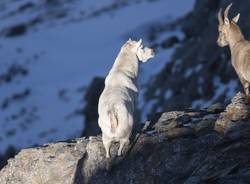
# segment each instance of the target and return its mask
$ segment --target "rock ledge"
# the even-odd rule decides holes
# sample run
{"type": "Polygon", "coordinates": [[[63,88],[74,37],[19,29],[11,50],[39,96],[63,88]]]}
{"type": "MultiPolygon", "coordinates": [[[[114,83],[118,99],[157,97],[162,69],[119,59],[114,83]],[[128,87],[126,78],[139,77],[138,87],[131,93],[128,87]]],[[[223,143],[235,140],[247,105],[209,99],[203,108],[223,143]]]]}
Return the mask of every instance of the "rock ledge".
{"type": "Polygon", "coordinates": [[[145,123],[143,127],[136,127],[134,134],[131,139],[131,144],[125,148],[123,157],[115,157],[118,145],[113,145],[111,151],[112,159],[105,159],[105,153],[100,136],[87,138],[81,138],[66,142],[51,143],[41,147],[26,149],[22,150],[14,159],[10,159],[5,167],[0,172],[0,184],[73,184],[94,183],[98,184],[123,183],[131,183],[135,184],[144,183],[194,184],[207,183],[224,183],[222,184],[238,183],[242,184],[250,182],[250,129],[249,106],[244,103],[244,94],[238,93],[224,110],[217,104],[205,110],[190,110],[160,113],[151,118],[151,120],[145,123]]]}

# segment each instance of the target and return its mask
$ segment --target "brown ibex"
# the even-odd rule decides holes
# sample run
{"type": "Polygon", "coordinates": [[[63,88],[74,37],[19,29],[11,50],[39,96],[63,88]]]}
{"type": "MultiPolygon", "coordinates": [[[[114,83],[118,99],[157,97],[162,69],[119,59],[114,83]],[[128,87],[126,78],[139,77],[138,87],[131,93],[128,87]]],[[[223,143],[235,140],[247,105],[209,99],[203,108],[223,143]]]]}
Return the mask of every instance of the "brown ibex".
{"type": "Polygon", "coordinates": [[[222,16],[222,9],[220,9],[218,13],[219,27],[218,25],[219,36],[217,42],[217,43],[220,47],[224,47],[229,45],[231,53],[231,61],[234,68],[243,86],[246,97],[246,101],[249,102],[249,94],[250,72],[250,42],[246,40],[245,39],[237,23],[240,17],[240,13],[236,16],[230,21],[228,17],[228,13],[232,5],[232,4],[228,5],[224,12],[224,19],[222,16]]]}

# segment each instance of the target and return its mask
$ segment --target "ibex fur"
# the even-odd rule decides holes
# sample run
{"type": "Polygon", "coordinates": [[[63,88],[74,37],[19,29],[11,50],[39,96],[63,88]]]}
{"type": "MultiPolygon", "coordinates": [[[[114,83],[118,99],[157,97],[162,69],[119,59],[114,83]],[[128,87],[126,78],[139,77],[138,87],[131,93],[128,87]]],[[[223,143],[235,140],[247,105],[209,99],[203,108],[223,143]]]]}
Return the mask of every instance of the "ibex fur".
{"type": "Polygon", "coordinates": [[[250,72],[250,45],[249,41],[245,40],[244,36],[241,31],[237,23],[240,17],[240,13],[236,16],[230,21],[228,17],[228,13],[232,5],[232,4],[228,5],[224,12],[224,17],[222,17],[222,12],[221,8],[218,14],[219,26],[218,25],[219,36],[217,42],[217,43],[220,47],[224,47],[229,45],[231,53],[231,58],[232,64],[243,86],[246,97],[246,101],[249,102],[249,94],[250,72]]]}

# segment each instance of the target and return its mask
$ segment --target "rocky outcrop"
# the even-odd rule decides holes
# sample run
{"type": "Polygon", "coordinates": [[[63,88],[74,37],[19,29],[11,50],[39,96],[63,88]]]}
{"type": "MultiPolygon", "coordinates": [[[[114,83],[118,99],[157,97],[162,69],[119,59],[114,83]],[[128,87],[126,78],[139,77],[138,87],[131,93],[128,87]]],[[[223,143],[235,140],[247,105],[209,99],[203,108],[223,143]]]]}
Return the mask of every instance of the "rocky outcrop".
{"type": "Polygon", "coordinates": [[[0,154],[0,170],[7,164],[7,160],[10,158],[12,158],[16,155],[17,151],[13,146],[9,146],[7,150],[6,150],[4,154],[0,154]]]}
{"type": "Polygon", "coordinates": [[[26,149],[22,150],[15,158],[8,161],[8,165],[3,168],[0,172],[0,184],[28,184],[32,183],[61,184],[71,184],[94,183],[106,184],[115,183],[165,183],[174,184],[183,183],[187,184],[214,183],[222,184],[237,183],[245,184],[250,182],[250,151],[249,147],[250,141],[250,119],[248,115],[250,106],[245,104],[244,95],[239,92],[232,100],[232,102],[223,110],[221,105],[216,104],[207,109],[199,110],[194,110],[190,109],[183,111],[177,111],[161,113],[152,116],[151,120],[140,126],[135,127],[131,142],[125,149],[123,156],[119,157],[114,156],[118,147],[117,143],[113,145],[111,151],[112,159],[105,159],[105,153],[100,136],[85,138],[81,138],[66,142],[51,143],[41,147],[26,149]]]}

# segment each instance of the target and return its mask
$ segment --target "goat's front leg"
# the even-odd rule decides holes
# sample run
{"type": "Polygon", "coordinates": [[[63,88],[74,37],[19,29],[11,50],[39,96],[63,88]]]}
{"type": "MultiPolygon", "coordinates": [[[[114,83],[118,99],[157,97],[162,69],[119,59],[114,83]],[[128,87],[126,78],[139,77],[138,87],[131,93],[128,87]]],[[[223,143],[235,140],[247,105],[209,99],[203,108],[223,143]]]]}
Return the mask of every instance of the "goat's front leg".
{"type": "Polygon", "coordinates": [[[245,98],[246,102],[246,103],[250,103],[249,89],[249,83],[247,82],[245,82],[244,87],[244,89],[246,97],[245,96],[246,100],[245,98]]]}
{"type": "Polygon", "coordinates": [[[245,95],[245,101],[246,103],[250,103],[249,88],[249,82],[244,79],[243,77],[239,75],[240,80],[243,86],[245,95]]]}
{"type": "Polygon", "coordinates": [[[247,82],[245,82],[244,87],[245,95],[248,96],[249,96],[249,83],[247,82]]]}

